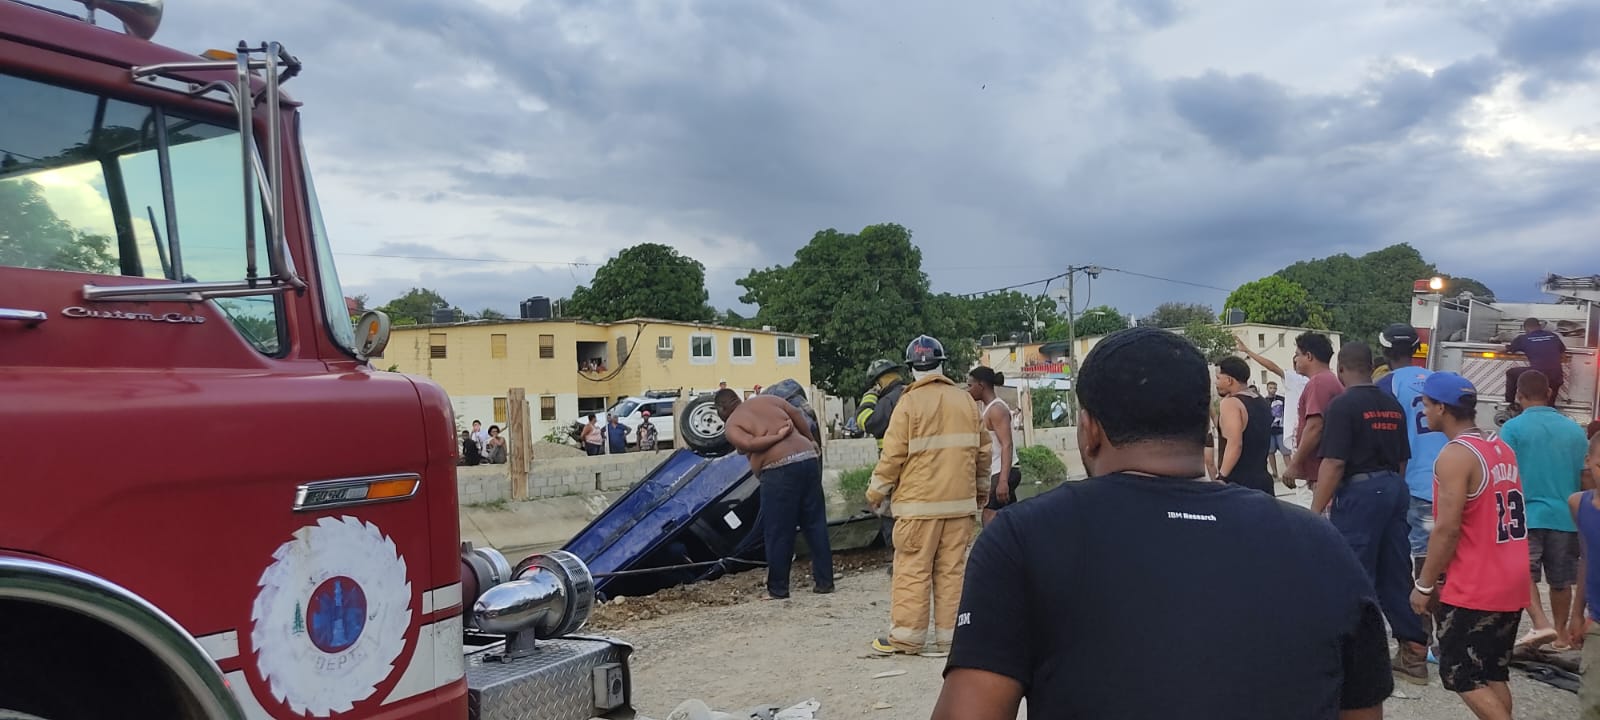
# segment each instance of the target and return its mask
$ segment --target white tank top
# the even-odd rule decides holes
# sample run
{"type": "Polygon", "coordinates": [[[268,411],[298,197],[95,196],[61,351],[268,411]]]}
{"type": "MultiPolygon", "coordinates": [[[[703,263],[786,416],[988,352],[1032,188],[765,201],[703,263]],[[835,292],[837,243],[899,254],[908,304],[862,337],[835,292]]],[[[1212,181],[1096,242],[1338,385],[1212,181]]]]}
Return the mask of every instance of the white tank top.
{"type": "MultiPolygon", "coordinates": [[[[987,405],[983,412],[986,428],[991,442],[991,476],[998,475],[1001,469],[1003,458],[1000,456],[997,435],[992,429],[987,429],[989,422],[988,415],[990,410],[998,403],[1006,412],[1005,421],[1009,427],[1012,417],[1010,408],[1000,399],[996,398],[987,405]]],[[[1016,447],[1013,441],[1011,456],[1012,466],[1016,468],[1018,461],[1018,456],[1016,447]]]]}

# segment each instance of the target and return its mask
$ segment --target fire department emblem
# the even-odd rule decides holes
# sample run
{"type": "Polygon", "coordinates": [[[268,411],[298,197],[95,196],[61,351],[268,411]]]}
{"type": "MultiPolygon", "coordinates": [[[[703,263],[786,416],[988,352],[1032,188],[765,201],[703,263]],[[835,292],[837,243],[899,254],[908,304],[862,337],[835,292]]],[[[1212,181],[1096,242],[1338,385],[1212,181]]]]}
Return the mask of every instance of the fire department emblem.
{"type": "Polygon", "coordinates": [[[273,696],[299,714],[320,717],[351,710],[353,704],[373,696],[377,685],[392,673],[412,620],[410,587],[405,560],[400,556],[392,539],[383,535],[376,525],[346,516],[321,518],[316,524],[302,527],[274,552],[272,562],[262,574],[252,612],[251,644],[257,654],[257,666],[273,696]]]}

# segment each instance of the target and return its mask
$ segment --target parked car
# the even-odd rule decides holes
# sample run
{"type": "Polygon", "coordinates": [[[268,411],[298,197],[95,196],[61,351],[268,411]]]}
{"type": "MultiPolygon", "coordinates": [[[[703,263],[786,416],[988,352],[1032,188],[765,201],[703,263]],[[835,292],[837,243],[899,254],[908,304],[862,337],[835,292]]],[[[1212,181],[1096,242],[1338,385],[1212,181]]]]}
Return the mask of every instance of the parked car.
{"type": "MultiPolygon", "coordinates": [[[[673,407],[677,397],[661,393],[638,397],[630,397],[618,402],[605,411],[595,413],[597,419],[604,425],[607,413],[616,415],[620,423],[628,428],[627,441],[630,447],[637,446],[637,430],[644,421],[644,412],[649,411],[652,424],[656,427],[658,447],[674,442],[675,426],[673,422],[673,407]]],[[[581,444],[581,430],[587,423],[587,413],[569,425],[568,434],[581,444]]]]}

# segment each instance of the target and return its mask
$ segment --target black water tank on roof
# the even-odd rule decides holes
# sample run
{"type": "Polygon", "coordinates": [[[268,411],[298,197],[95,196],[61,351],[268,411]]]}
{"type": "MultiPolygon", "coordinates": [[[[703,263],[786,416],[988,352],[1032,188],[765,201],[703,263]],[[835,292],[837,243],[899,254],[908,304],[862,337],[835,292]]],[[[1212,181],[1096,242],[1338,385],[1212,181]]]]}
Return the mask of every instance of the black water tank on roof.
{"type": "Polygon", "coordinates": [[[543,296],[536,296],[524,300],[520,305],[520,318],[525,319],[550,319],[552,314],[550,298],[543,296]]]}
{"type": "Polygon", "coordinates": [[[435,308],[432,313],[432,324],[445,324],[452,323],[456,321],[454,309],[449,308],[435,308]]]}

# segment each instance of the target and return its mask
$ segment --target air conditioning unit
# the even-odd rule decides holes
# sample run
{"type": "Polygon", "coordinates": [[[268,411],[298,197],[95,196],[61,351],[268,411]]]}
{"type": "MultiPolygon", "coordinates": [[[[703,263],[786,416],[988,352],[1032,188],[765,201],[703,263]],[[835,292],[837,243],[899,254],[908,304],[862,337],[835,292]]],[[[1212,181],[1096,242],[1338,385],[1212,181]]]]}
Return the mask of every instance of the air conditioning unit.
{"type": "Polygon", "coordinates": [[[673,344],[671,336],[659,336],[656,351],[657,357],[666,359],[673,357],[673,344]]]}

